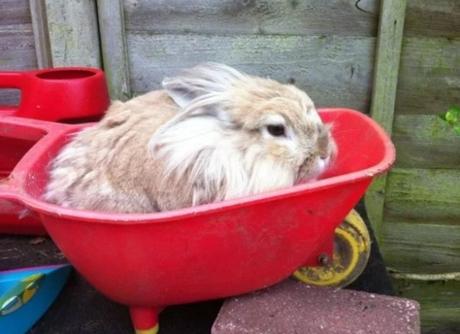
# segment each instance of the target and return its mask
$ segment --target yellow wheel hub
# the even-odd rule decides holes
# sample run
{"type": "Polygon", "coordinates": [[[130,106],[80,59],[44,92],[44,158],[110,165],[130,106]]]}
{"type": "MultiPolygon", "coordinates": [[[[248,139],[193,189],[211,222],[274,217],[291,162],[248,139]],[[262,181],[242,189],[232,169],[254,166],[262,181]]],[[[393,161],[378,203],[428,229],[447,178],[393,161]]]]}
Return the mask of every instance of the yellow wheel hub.
{"type": "Polygon", "coordinates": [[[159,325],[157,324],[152,328],[143,330],[137,329],[135,330],[135,334],[157,334],[159,331],[159,325]]]}
{"type": "Polygon", "coordinates": [[[369,233],[364,222],[358,213],[353,209],[347,216],[342,224],[336,228],[335,234],[333,258],[329,259],[324,257],[320,259],[323,265],[316,267],[301,267],[293,274],[297,279],[305,283],[318,286],[345,287],[354,281],[363,271],[368,261],[370,253],[370,245],[371,243],[369,233]]]}

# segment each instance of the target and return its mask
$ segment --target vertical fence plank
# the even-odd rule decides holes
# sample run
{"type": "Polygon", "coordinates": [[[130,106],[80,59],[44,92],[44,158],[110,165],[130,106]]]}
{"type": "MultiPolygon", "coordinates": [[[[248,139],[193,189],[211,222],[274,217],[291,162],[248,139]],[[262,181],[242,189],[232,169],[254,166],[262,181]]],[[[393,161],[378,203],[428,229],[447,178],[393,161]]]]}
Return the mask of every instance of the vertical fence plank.
{"type": "Polygon", "coordinates": [[[103,64],[108,83],[110,94],[112,99],[116,99],[125,100],[131,97],[131,93],[129,75],[128,55],[126,47],[125,24],[122,0],[97,0],[99,22],[101,43],[102,56],[103,64]]]}
{"type": "Polygon", "coordinates": [[[30,11],[31,15],[37,60],[38,67],[41,68],[52,67],[52,60],[51,51],[46,13],[45,0],[29,0],[30,11]]]}
{"type": "MultiPolygon", "coordinates": [[[[381,6],[374,75],[374,83],[371,104],[371,115],[390,135],[392,130],[398,77],[403,33],[406,4],[406,0],[382,0],[381,6]]],[[[375,233],[378,240],[380,239],[380,232],[383,216],[386,181],[386,176],[382,176],[374,181],[367,193],[365,199],[366,208],[375,233]]]]}
{"type": "Polygon", "coordinates": [[[82,0],[78,1],[56,0],[45,0],[52,61],[52,65],[56,67],[61,66],[85,66],[100,67],[101,63],[98,28],[97,13],[95,0],[82,0]]]}

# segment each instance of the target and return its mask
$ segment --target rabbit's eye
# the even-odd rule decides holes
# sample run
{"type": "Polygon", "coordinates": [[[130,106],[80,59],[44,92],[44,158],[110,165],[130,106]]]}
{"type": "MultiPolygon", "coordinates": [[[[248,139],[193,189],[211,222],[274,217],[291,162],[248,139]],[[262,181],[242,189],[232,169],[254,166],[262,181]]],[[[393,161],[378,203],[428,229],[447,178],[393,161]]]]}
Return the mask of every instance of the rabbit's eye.
{"type": "Polygon", "coordinates": [[[277,137],[285,136],[285,129],[284,125],[267,125],[267,130],[270,134],[271,135],[277,137]]]}

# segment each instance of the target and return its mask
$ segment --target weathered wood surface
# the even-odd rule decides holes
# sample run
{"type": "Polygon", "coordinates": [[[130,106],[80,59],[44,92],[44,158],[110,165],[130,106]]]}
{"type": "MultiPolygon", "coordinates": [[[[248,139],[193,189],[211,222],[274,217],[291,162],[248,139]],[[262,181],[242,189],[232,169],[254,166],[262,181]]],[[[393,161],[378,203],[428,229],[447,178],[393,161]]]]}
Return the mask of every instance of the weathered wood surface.
{"type": "Polygon", "coordinates": [[[441,274],[456,271],[460,272],[460,225],[442,225],[434,223],[417,224],[403,219],[408,222],[385,222],[382,233],[383,233],[381,247],[385,260],[387,266],[399,272],[441,274]]]}
{"type": "Polygon", "coordinates": [[[449,107],[459,103],[460,89],[460,39],[459,2],[447,0],[436,1],[420,0],[408,0],[405,37],[403,43],[392,136],[397,149],[397,167],[390,172],[387,182],[383,224],[381,234],[381,248],[387,265],[395,271],[395,283],[401,296],[417,299],[422,304],[422,321],[424,332],[443,333],[456,333],[460,324],[459,280],[451,277],[454,272],[460,273],[460,136],[438,116],[446,112],[449,107]],[[427,278],[432,274],[441,274],[429,282],[402,279],[401,275],[411,275],[415,273],[427,278]]]}
{"type": "Polygon", "coordinates": [[[34,37],[36,53],[38,68],[47,68],[52,66],[52,59],[50,41],[48,28],[48,24],[46,12],[46,5],[44,0],[29,0],[31,17],[32,19],[32,25],[34,37]]]}
{"type": "Polygon", "coordinates": [[[370,38],[280,36],[243,35],[231,36],[196,35],[155,35],[144,33],[128,34],[128,46],[133,92],[139,93],[160,87],[161,80],[166,76],[173,75],[182,68],[192,66],[203,61],[216,61],[225,63],[252,74],[266,76],[284,82],[294,83],[308,93],[318,106],[338,106],[349,107],[364,111],[368,109],[374,45],[374,39],[370,38]]]}
{"type": "Polygon", "coordinates": [[[411,169],[394,168],[390,174],[388,179],[387,190],[387,196],[385,204],[385,219],[387,222],[396,221],[455,225],[460,228],[460,169],[411,169]]]}
{"type": "Polygon", "coordinates": [[[381,233],[381,248],[387,265],[401,272],[427,273],[460,271],[460,169],[408,169],[396,168],[388,175],[384,216],[384,222],[381,233]]]}
{"type": "Polygon", "coordinates": [[[405,35],[408,36],[433,37],[457,37],[460,30],[460,2],[456,0],[408,0],[405,30],[405,35]]]}
{"type": "MultiPolygon", "coordinates": [[[[457,333],[460,325],[460,175],[460,169],[437,169],[395,168],[389,175],[387,185],[384,218],[381,234],[381,249],[387,266],[391,269],[396,291],[401,296],[415,299],[421,303],[422,328],[424,333],[457,333]]],[[[409,136],[417,143],[424,140],[431,125],[435,136],[439,141],[436,145],[441,145],[442,137],[448,141],[447,130],[434,117],[417,116],[397,117],[394,131],[396,138],[400,139],[400,132],[411,127],[411,121],[416,117],[422,119],[420,133],[420,137],[413,133],[409,136]]],[[[428,151],[425,154],[427,160],[432,156],[435,160],[442,156],[428,151]]]]}
{"type": "MultiPolygon", "coordinates": [[[[324,1],[320,0],[308,1],[278,1],[274,0],[262,1],[208,0],[190,1],[186,0],[160,1],[142,1],[126,0],[124,6],[127,17],[127,30],[148,31],[159,33],[223,33],[241,34],[248,33],[287,34],[365,36],[375,36],[377,31],[377,24],[379,12],[379,0],[338,0],[324,1]]],[[[437,37],[456,37],[460,28],[460,2],[456,0],[409,0],[405,25],[406,36],[437,37]]]]}
{"type": "Polygon", "coordinates": [[[108,83],[110,95],[112,99],[126,100],[131,97],[131,92],[129,72],[128,55],[126,44],[125,24],[122,0],[99,0],[97,4],[100,34],[102,58],[106,78],[108,83]]]}
{"type": "Polygon", "coordinates": [[[33,35],[30,26],[26,26],[22,26],[20,31],[11,29],[12,30],[5,30],[4,27],[0,26],[0,68],[3,70],[9,70],[32,69],[36,67],[36,61],[33,35]]]}
{"type": "Polygon", "coordinates": [[[100,67],[101,65],[98,30],[97,13],[95,0],[68,1],[64,0],[46,0],[46,11],[52,58],[52,63],[54,67],[63,66],[87,66],[100,67]]]}
{"type": "Polygon", "coordinates": [[[396,103],[396,114],[438,114],[446,112],[449,106],[455,104],[459,104],[460,90],[460,31],[456,31],[456,38],[404,38],[403,45],[396,103]]]}
{"type": "Polygon", "coordinates": [[[29,25],[29,29],[31,21],[29,9],[28,0],[0,0],[0,11],[1,15],[0,20],[0,27],[4,28],[6,26],[14,26],[29,25]]]}
{"type": "Polygon", "coordinates": [[[186,0],[156,1],[145,1],[127,0],[124,4],[126,15],[128,31],[137,31],[159,33],[243,34],[268,34],[313,35],[370,36],[375,36],[377,28],[379,0],[315,0],[305,1],[291,0],[287,1],[269,0],[262,1],[246,0],[206,0],[190,1],[186,0]]]}
{"type": "Polygon", "coordinates": [[[460,327],[460,281],[456,280],[448,281],[428,281],[404,279],[394,279],[393,284],[397,293],[407,298],[415,299],[421,303],[421,314],[423,333],[428,334],[457,334],[460,327]]]}
{"type": "MultiPolygon", "coordinates": [[[[36,61],[35,50],[29,7],[27,0],[0,0],[0,70],[16,70],[36,68],[36,61]]],[[[10,90],[0,89],[0,104],[7,104],[14,105],[18,103],[19,99],[19,92],[16,90],[10,90]]]]}
{"type": "MultiPolygon", "coordinates": [[[[385,0],[381,5],[379,26],[377,42],[372,94],[371,105],[371,116],[391,135],[392,129],[400,60],[406,4],[406,0],[385,0]]],[[[369,217],[377,236],[377,240],[380,240],[381,233],[380,232],[383,219],[383,215],[385,196],[386,174],[377,178],[370,186],[366,194],[365,201],[369,217]]]]}
{"type": "Polygon", "coordinates": [[[397,159],[396,166],[407,168],[433,168],[456,169],[460,169],[460,137],[447,122],[443,120],[437,115],[397,115],[395,119],[393,131],[393,138],[397,151],[397,159]]]}
{"type": "Polygon", "coordinates": [[[162,1],[124,1],[132,93],[139,94],[151,89],[159,88],[162,77],[175,74],[179,69],[205,61],[216,61],[228,64],[257,75],[269,76],[283,82],[292,82],[307,91],[319,106],[345,106],[368,112],[375,38],[378,16],[379,1],[374,0],[362,1],[341,0],[327,1],[204,1],[173,0],[166,3],[162,1]]]}
{"type": "Polygon", "coordinates": [[[406,6],[406,0],[387,0],[382,3],[380,14],[379,31],[377,41],[377,45],[373,85],[371,111],[371,115],[390,135],[392,130],[395,103],[402,43],[404,22],[406,6]]]}

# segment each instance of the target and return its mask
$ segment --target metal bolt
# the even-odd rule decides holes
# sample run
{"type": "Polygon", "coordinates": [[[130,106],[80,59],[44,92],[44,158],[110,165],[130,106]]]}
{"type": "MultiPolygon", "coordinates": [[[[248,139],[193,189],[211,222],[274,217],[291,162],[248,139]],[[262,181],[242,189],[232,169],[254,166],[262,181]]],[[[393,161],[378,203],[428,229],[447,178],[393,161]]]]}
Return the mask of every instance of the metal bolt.
{"type": "Polygon", "coordinates": [[[322,253],[321,253],[318,258],[318,262],[323,266],[327,266],[331,263],[331,259],[328,254],[322,253]]]}

